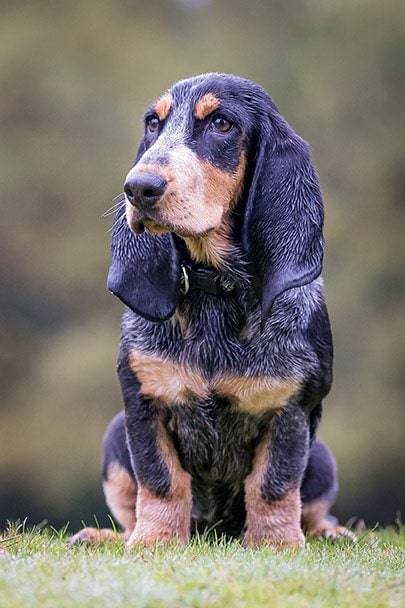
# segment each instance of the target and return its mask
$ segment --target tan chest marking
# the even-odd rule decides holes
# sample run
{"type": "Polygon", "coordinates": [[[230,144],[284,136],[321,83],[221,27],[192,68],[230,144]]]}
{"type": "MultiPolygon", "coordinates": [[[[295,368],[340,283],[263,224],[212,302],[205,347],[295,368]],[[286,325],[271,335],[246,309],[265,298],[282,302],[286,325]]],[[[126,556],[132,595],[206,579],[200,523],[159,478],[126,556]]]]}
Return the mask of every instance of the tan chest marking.
{"type": "Polygon", "coordinates": [[[270,410],[283,408],[290,398],[298,391],[300,384],[299,380],[293,379],[284,380],[275,378],[257,377],[228,377],[224,376],[216,380],[213,387],[215,393],[231,400],[235,406],[243,412],[257,414],[270,410]]]}
{"type": "Polygon", "coordinates": [[[168,405],[188,403],[193,396],[204,398],[208,396],[209,392],[209,388],[207,383],[198,372],[187,366],[183,365],[154,356],[156,355],[145,354],[138,351],[132,351],[130,358],[130,364],[132,369],[136,374],[141,386],[141,392],[146,396],[158,399],[168,405]]]}
{"type": "Polygon", "coordinates": [[[187,404],[194,397],[204,399],[213,394],[229,399],[236,408],[247,413],[257,414],[270,410],[282,408],[288,401],[300,388],[300,382],[296,379],[281,380],[272,378],[223,376],[218,377],[209,383],[199,371],[185,364],[181,364],[158,357],[153,354],[147,354],[134,350],[130,356],[130,364],[140,383],[142,395],[156,399],[167,405],[187,404]]]}

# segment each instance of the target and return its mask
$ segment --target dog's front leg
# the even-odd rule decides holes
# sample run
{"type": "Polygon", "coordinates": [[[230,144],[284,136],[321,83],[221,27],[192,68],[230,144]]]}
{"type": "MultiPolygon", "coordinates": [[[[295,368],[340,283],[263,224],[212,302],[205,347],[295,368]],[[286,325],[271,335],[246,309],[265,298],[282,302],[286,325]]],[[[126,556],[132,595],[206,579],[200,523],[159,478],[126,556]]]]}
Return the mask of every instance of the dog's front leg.
{"type": "Polygon", "coordinates": [[[246,546],[257,546],[265,541],[279,549],[304,546],[304,537],[301,527],[301,510],[300,487],[307,461],[309,445],[308,416],[300,406],[288,405],[271,420],[269,432],[257,447],[251,472],[245,480],[246,528],[244,542],[246,546]]]}
{"type": "Polygon", "coordinates": [[[128,363],[124,360],[119,366],[119,376],[124,400],[128,446],[134,471],[138,484],[136,510],[136,523],[135,528],[128,542],[129,547],[138,544],[146,546],[173,541],[184,544],[189,540],[192,499],[191,490],[191,477],[182,467],[172,441],[158,414],[158,410],[152,400],[142,395],[141,387],[128,363]]]}

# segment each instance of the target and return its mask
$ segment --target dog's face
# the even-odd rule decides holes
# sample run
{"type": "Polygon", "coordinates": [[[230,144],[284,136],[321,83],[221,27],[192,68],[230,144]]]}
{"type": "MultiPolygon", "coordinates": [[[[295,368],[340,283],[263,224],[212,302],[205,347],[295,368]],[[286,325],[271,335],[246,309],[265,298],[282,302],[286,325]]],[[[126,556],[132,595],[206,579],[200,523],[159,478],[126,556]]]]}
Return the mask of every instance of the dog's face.
{"type": "Polygon", "coordinates": [[[240,195],[245,173],[250,120],[232,79],[227,80],[214,75],[203,78],[197,78],[178,83],[147,110],[144,120],[145,133],[141,142],[136,163],[127,175],[124,186],[126,201],[126,215],[129,226],[136,233],[141,233],[146,228],[150,233],[175,232],[181,236],[205,236],[220,226],[224,216],[234,205],[240,195]]]}
{"type": "Polygon", "coordinates": [[[280,114],[271,97],[258,84],[229,74],[205,74],[177,83],[146,111],[144,133],[133,168],[129,171],[124,185],[126,218],[119,207],[114,224],[112,244],[113,259],[108,280],[109,289],[134,311],[151,320],[165,320],[173,314],[181,295],[180,282],[180,253],[174,233],[183,238],[194,262],[232,271],[235,250],[249,267],[253,287],[262,306],[263,323],[269,314],[275,298],[288,289],[304,285],[315,279],[321,273],[323,250],[323,205],[316,173],[311,163],[309,146],[297,135],[280,114]]]}

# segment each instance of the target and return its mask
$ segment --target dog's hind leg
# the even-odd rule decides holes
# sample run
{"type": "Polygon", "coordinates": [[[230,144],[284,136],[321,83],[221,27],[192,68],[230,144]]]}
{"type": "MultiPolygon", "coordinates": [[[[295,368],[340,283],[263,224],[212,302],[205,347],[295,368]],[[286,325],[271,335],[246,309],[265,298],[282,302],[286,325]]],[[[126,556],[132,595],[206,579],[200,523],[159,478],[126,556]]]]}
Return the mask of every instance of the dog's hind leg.
{"type": "Polygon", "coordinates": [[[113,418],[107,429],[104,440],[104,452],[102,473],[103,477],[103,489],[107,505],[115,519],[124,529],[124,533],[118,533],[112,529],[88,527],[82,529],[69,540],[70,544],[81,543],[94,543],[106,541],[116,541],[120,539],[127,540],[134,528],[136,519],[135,512],[137,490],[128,452],[126,441],[125,420],[123,411],[113,418]]]}
{"type": "Polygon", "coordinates": [[[338,490],[337,470],[335,460],[328,448],[320,440],[315,440],[310,450],[307,466],[301,487],[302,513],[302,527],[309,536],[321,536],[333,539],[342,536],[355,540],[354,534],[344,527],[339,525],[337,519],[328,513],[335,500],[338,490]]]}
{"type": "Polygon", "coordinates": [[[120,412],[110,423],[107,429],[104,440],[103,479],[103,488],[106,502],[111,512],[115,519],[125,530],[125,536],[128,536],[134,530],[136,520],[135,513],[137,490],[135,478],[133,473],[126,441],[125,419],[124,412],[120,412]]]}

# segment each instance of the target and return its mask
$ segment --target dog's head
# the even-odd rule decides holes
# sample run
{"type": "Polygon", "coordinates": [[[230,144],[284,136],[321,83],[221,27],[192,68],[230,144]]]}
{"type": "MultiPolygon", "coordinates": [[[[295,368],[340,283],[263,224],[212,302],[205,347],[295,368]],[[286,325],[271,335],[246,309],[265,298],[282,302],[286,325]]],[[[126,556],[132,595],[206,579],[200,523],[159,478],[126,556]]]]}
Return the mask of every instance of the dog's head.
{"type": "Polygon", "coordinates": [[[309,147],[291,128],[281,116],[272,100],[262,88],[247,80],[224,74],[207,74],[178,82],[146,111],[145,130],[134,165],[125,179],[125,217],[118,212],[113,230],[113,260],[107,286],[136,312],[151,320],[162,321],[173,315],[180,295],[180,260],[173,234],[183,239],[197,261],[219,267],[226,266],[227,253],[236,245],[242,249],[253,275],[253,284],[262,304],[263,318],[267,317],[276,296],[289,288],[306,284],[321,274],[323,243],[322,235],[323,209],[316,173],[310,161],[309,147]]]}

